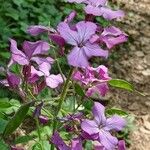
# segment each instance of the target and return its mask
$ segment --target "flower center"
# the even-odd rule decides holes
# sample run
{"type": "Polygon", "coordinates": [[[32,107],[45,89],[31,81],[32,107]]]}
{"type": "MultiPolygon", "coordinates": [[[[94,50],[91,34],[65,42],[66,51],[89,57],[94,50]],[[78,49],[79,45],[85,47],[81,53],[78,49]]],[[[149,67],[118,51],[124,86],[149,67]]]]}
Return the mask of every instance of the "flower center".
{"type": "Polygon", "coordinates": [[[78,44],[78,47],[81,48],[84,46],[84,43],[82,42],[78,44]]]}
{"type": "Polygon", "coordinates": [[[101,129],[104,127],[104,126],[102,124],[98,126],[100,130],[101,129]]]}

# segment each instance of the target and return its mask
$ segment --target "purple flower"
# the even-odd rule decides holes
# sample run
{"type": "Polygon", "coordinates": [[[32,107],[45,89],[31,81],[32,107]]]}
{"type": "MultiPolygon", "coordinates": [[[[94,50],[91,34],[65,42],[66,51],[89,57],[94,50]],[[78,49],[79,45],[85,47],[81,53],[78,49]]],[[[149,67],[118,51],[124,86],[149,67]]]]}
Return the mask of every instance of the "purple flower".
{"type": "Polygon", "coordinates": [[[80,138],[75,138],[72,140],[71,141],[71,147],[70,147],[67,145],[66,144],[60,136],[58,132],[55,132],[51,138],[51,142],[55,145],[58,150],[82,150],[82,142],[80,138]]]}
{"type": "Polygon", "coordinates": [[[36,26],[32,26],[28,27],[27,32],[28,33],[33,36],[36,36],[43,33],[52,33],[56,32],[53,28],[47,27],[40,25],[34,25],[36,26]]]}
{"type": "Polygon", "coordinates": [[[68,2],[73,3],[74,2],[79,3],[86,2],[88,0],[68,0],[68,2]]]}
{"type": "Polygon", "coordinates": [[[47,54],[47,53],[50,48],[49,44],[47,42],[43,41],[32,42],[26,41],[23,43],[23,49],[22,51],[17,48],[17,44],[15,40],[11,39],[10,40],[10,44],[11,42],[10,49],[12,53],[12,58],[13,62],[15,62],[21,65],[29,65],[30,61],[34,61],[38,63],[38,61],[36,61],[36,58],[41,58],[38,56],[37,55],[43,54],[47,54]]]}
{"type": "Polygon", "coordinates": [[[74,19],[77,13],[75,12],[77,11],[73,11],[65,18],[64,22],[69,23],[74,19]]]}
{"type": "MultiPolygon", "coordinates": [[[[37,83],[35,84],[33,84],[33,93],[34,95],[38,95],[46,86],[46,85],[45,81],[39,82],[37,82],[36,81],[40,79],[39,78],[38,76],[37,79],[34,83],[35,83],[35,82],[37,83]]],[[[38,75],[35,75],[35,79],[36,77],[38,75]]]]}
{"type": "Polygon", "coordinates": [[[60,136],[58,132],[55,132],[51,138],[51,142],[55,145],[58,150],[70,150],[72,149],[68,146],[66,144],[60,136]]]}
{"type": "Polygon", "coordinates": [[[39,119],[40,123],[42,123],[44,125],[48,123],[49,122],[49,118],[46,116],[40,115],[38,119],[39,119]]]}
{"type": "Polygon", "coordinates": [[[58,85],[63,83],[63,80],[61,75],[60,74],[56,75],[52,74],[47,77],[46,78],[46,85],[50,87],[51,88],[56,88],[58,85]]]}
{"type": "Polygon", "coordinates": [[[105,109],[105,107],[99,103],[95,101],[92,111],[94,119],[95,120],[91,120],[85,119],[81,124],[81,126],[82,130],[92,136],[93,135],[97,134],[97,137],[94,139],[92,140],[97,140],[108,150],[112,150],[117,146],[118,142],[117,138],[111,135],[110,132],[111,130],[115,130],[118,131],[122,130],[125,125],[126,125],[126,121],[122,118],[119,116],[115,115],[109,118],[106,118],[104,113],[105,109]]]}
{"type": "Polygon", "coordinates": [[[53,41],[60,46],[60,48],[64,47],[65,43],[65,40],[58,34],[50,34],[49,37],[49,39],[53,41]]]}
{"type": "MultiPolygon", "coordinates": [[[[47,33],[49,37],[49,39],[53,41],[57,44],[62,47],[63,45],[64,47],[65,42],[63,38],[57,33],[57,31],[52,28],[39,25],[34,25],[36,26],[31,26],[27,29],[27,33],[33,36],[36,36],[43,33],[47,33]]],[[[67,18],[68,21],[72,19],[70,18],[74,16],[69,16],[68,20],[67,18]]]]}
{"type": "Polygon", "coordinates": [[[81,120],[83,116],[83,114],[84,113],[80,112],[75,114],[70,114],[65,117],[61,118],[62,121],[68,121],[81,120]]]}
{"type": "MultiPolygon", "coordinates": [[[[10,49],[12,53],[11,64],[15,63],[15,62],[21,65],[24,65],[25,67],[23,71],[24,75],[26,75],[26,77],[31,79],[33,77],[30,77],[31,73],[30,71],[34,72],[32,71],[35,70],[30,65],[31,62],[35,62],[38,66],[39,71],[40,74],[48,76],[49,75],[49,71],[51,68],[51,64],[55,61],[50,57],[42,57],[41,54],[47,54],[47,53],[49,49],[50,48],[48,43],[43,41],[32,42],[26,41],[23,44],[23,49],[22,51],[17,48],[17,44],[15,40],[11,39],[10,42],[11,42],[11,46],[10,49]],[[30,69],[32,68],[32,70],[30,69]]],[[[32,74],[33,76],[33,73],[32,74]]]]}
{"type": "Polygon", "coordinates": [[[11,146],[11,150],[24,150],[24,148],[13,146],[11,146]]]}
{"type": "Polygon", "coordinates": [[[35,117],[39,117],[41,114],[41,110],[43,106],[43,102],[41,102],[41,103],[37,105],[34,111],[33,116],[35,117]]]}
{"type": "Polygon", "coordinates": [[[80,82],[87,90],[86,91],[86,95],[88,96],[92,96],[92,94],[97,93],[98,93],[102,96],[105,96],[108,91],[108,87],[107,82],[108,81],[111,79],[108,75],[108,70],[105,66],[101,65],[100,66],[96,68],[90,67],[83,69],[83,71],[78,71],[73,74],[73,79],[80,82]]]}
{"type": "Polygon", "coordinates": [[[63,83],[63,79],[61,75],[59,73],[58,75],[50,74],[48,70],[49,68],[49,66],[46,70],[46,66],[44,70],[44,71],[37,70],[33,67],[35,66],[31,66],[31,75],[33,76],[34,75],[38,75],[40,77],[44,76],[45,78],[46,85],[51,88],[56,88],[58,85],[63,83]]]}
{"type": "Polygon", "coordinates": [[[127,41],[127,34],[126,34],[120,30],[120,29],[113,26],[105,28],[100,37],[100,41],[101,40],[106,44],[107,48],[108,48],[110,49],[116,45],[127,41]]]}
{"type": "Polygon", "coordinates": [[[124,16],[124,12],[120,10],[115,11],[110,9],[110,8],[107,7],[107,0],[68,0],[68,2],[84,3],[88,5],[85,7],[85,11],[87,14],[91,14],[95,16],[102,16],[106,19],[110,20],[119,18],[124,16]]]}
{"type": "Polygon", "coordinates": [[[108,55],[108,51],[106,51],[100,48],[98,44],[93,44],[89,41],[92,35],[95,34],[97,26],[94,23],[90,22],[86,22],[82,21],[76,24],[76,30],[72,30],[67,23],[63,22],[61,22],[58,26],[58,30],[60,34],[65,40],[67,43],[73,46],[74,46],[72,50],[68,56],[68,61],[70,65],[78,67],[86,67],[89,65],[88,60],[90,58],[93,56],[100,56],[107,57],[108,55]]]}
{"type": "Polygon", "coordinates": [[[120,29],[113,26],[109,27],[104,28],[104,30],[102,31],[100,31],[100,36],[96,35],[93,35],[91,39],[90,40],[91,43],[105,43],[107,47],[108,48],[110,49],[115,46],[119,44],[127,41],[128,37],[128,35],[120,30],[120,29]]]}
{"type": "Polygon", "coordinates": [[[7,74],[7,81],[10,87],[14,89],[19,87],[20,83],[21,85],[21,81],[20,77],[19,77],[13,73],[8,72],[10,73],[7,74]]]}
{"type": "Polygon", "coordinates": [[[82,147],[82,143],[81,139],[77,138],[74,138],[71,142],[71,150],[83,150],[82,147]]]}
{"type": "Polygon", "coordinates": [[[120,140],[118,143],[118,150],[126,150],[126,149],[125,141],[124,140],[120,140]]]}
{"type": "MultiPolygon", "coordinates": [[[[124,140],[120,140],[119,142],[118,140],[118,144],[115,149],[116,150],[126,150],[125,141],[124,140]]],[[[95,146],[94,144],[94,150],[107,150],[105,147],[100,144],[96,144],[95,146]]]]}

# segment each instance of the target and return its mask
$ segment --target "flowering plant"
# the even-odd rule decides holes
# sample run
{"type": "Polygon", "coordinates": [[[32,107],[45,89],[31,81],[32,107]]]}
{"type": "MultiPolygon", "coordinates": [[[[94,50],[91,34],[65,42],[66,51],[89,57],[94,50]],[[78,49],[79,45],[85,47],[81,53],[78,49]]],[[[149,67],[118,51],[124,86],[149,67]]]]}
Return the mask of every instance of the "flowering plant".
{"type": "MultiPolygon", "coordinates": [[[[5,69],[1,69],[6,73],[6,79],[1,80],[0,82],[21,97],[23,105],[7,123],[3,132],[3,137],[4,139],[15,131],[20,125],[28,114],[34,118],[36,125],[36,130],[29,136],[34,135],[35,142],[31,149],[72,150],[77,150],[88,149],[86,145],[90,142],[91,149],[98,150],[125,150],[125,143],[123,139],[117,139],[116,134],[119,131],[123,130],[127,123],[125,115],[121,116],[114,111],[112,115],[105,112],[105,107],[101,104],[101,100],[109,91],[109,86],[113,86],[123,88],[132,91],[134,90],[133,86],[124,80],[112,79],[109,75],[107,66],[97,64],[97,67],[93,67],[91,58],[96,57],[103,59],[107,59],[109,57],[110,49],[119,44],[127,41],[127,35],[118,28],[113,26],[103,27],[95,21],[95,16],[101,16],[108,20],[120,19],[125,14],[120,10],[113,10],[109,8],[106,0],[67,0],[71,3],[83,3],[84,5],[85,19],[76,23],[73,21],[77,14],[74,10],[55,28],[47,27],[39,25],[31,26],[27,29],[27,33],[33,36],[37,36],[41,34],[46,34],[48,41],[40,40],[34,42],[28,41],[24,41],[22,48],[17,48],[17,43],[14,39],[10,39],[10,47],[11,57],[10,61],[5,69]],[[66,58],[65,60],[70,71],[66,72],[62,68],[59,59],[62,58],[66,58]],[[53,93],[47,99],[41,98],[41,93],[46,89],[50,90],[53,93]],[[14,65],[19,66],[20,70],[16,73],[12,69],[14,65]],[[46,133],[42,130],[49,128],[46,133]],[[57,69],[52,66],[57,65],[57,69]],[[95,101],[95,96],[98,99],[95,101]]],[[[13,142],[11,144],[11,150],[18,149],[13,142]]]]}

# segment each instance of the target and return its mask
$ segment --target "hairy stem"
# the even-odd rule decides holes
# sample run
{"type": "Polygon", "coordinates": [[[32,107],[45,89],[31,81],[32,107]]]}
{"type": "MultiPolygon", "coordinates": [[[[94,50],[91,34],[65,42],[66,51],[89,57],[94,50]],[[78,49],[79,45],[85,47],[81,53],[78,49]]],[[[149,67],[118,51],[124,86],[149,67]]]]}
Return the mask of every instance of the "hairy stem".
{"type": "MultiPolygon", "coordinates": [[[[59,102],[55,115],[53,126],[53,134],[55,132],[57,128],[57,122],[58,124],[57,120],[57,117],[61,109],[63,103],[66,97],[69,86],[69,82],[71,78],[73,72],[73,68],[71,68],[71,69],[68,76],[63,88],[62,92],[60,96],[59,102]]],[[[54,146],[52,143],[51,150],[54,150],[54,146]]]]}

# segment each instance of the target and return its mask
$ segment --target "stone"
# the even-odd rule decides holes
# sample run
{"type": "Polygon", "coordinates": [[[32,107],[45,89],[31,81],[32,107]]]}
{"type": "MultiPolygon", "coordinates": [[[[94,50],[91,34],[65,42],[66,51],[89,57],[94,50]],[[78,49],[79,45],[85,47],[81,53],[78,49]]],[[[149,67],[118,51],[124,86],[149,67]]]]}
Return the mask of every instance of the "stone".
{"type": "Polygon", "coordinates": [[[149,66],[150,66],[150,54],[148,55],[144,58],[144,63],[149,66]]]}
{"type": "Polygon", "coordinates": [[[136,54],[135,55],[138,57],[144,57],[144,53],[142,51],[138,51],[134,53],[136,54]]]}
{"type": "Polygon", "coordinates": [[[145,76],[150,76],[150,69],[147,69],[143,71],[142,70],[142,74],[145,76]]]}
{"type": "Polygon", "coordinates": [[[138,110],[139,108],[138,104],[139,103],[135,102],[129,106],[128,109],[132,111],[138,110]]]}
{"type": "Polygon", "coordinates": [[[150,131],[150,122],[146,121],[144,123],[144,127],[148,130],[150,131]]]}

